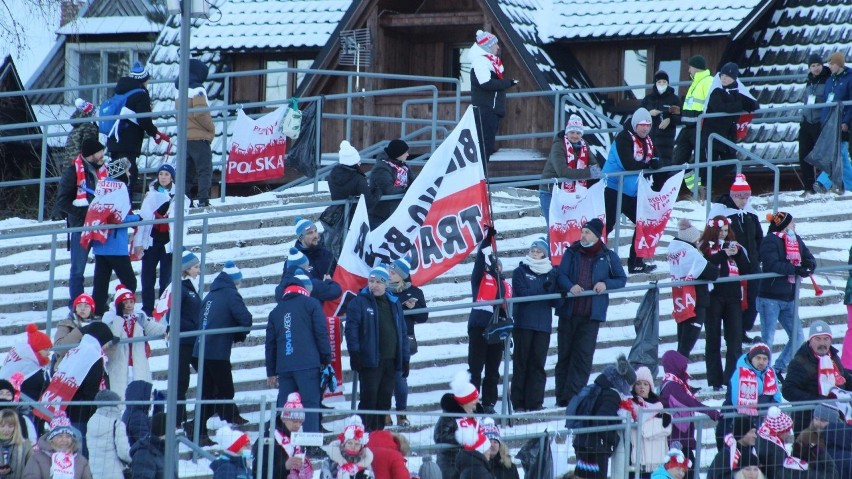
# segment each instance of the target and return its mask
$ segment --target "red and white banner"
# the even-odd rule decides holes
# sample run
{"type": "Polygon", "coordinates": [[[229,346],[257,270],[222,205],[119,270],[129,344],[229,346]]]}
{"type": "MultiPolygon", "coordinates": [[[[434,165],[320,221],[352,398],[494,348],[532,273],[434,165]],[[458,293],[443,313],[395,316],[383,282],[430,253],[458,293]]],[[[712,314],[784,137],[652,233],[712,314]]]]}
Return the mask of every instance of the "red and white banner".
{"type": "Polygon", "coordinates": [[[736,141],[739,142],[744,140],[748,134],[749,130],[754,118],[754,114],[750,113],[742,114],[738,119],[736,129],[736,141]]]}
{"type": "MultiPolygon", "coordinates": [[[[102,358],[102,348],[97,339],[86,333],[78,346],[70,350],[59,365],[57,372],[53,375],[47,388],[41,396],[38,402],[54,415],[60,412],[64,412],[68,405],[58,403],[71,401],[94,363],[102,358]]],[[[35,408],[32,413],[44,420],[50,421],[50,417],[39,408],[35,408]]]]}
{"type": "Polygon", "coordinates": [[[283,177],[285,169],[286,139],[281,133],[279,126],[287,107],[279,107],[278,109],[255,120],[246,115],[243,110],[239,110],[235,121],[228,160],[226,177],[228,183],[240,183],[261,181],[283,177]]]}
{"type": "Polygon", "coordinates": [[[327,327],[328,335],[331,347],[331,364],[334,370],[337,381],[337,388],[333,391],[323,390],[323,400],[338,401],[343,401],[344,397],[341,344],[342,338],[342,330],[340,318],[337,316],[327,316],[327,327]]]}
{"type": "Polygon", "coordinates": [[[364,261],[371,266],[379,262],[389,262],[400,257],[411,255],[411,278],[414,285],[423,285],[468,257],[484,238],[483,225],[491,223],[485,178],[473,109],[469,106],[460,122],[436,150],[408,190],[393,214],[368,235],[367,244],[371,246],[364,251],[364,261]]]}
{"type": "MultiPolygon", "coordinates": [[[[95,226],[107,224],[121,224],[131,208],[130,200],[126,185],[122,181],[107,178],[98,182],[95,192],[95,197],[90,205],[85,218],[84,226],[95,226]]],[[[93,240],[104,244],[111,230],[89,230],[82,233],[80,242],[84,248],[88,248],[93,240]]]]}
{"type": "MultiPolygon", "coordinates": [[[[549,230],[549,238],[551,254],[551,262],[554,266],[558,266],[565,251],[572,244],[580,239],[582,226],[589,220],[596,217],[606,224],[606,215],[604,195],[605,182],[599,181],[587,189],[579,182],[575,182],[575,192],[570,192],[561,187],[554,187],[549,212],[550,225],[549,230]]],[[[605,230],[601,238],[605,243],[607,234],[605,230]]]]}
{"type": "Polygon", "coordinates": [[[634,247],[638,258],[652,258],[670,217],[684,177],[684,172],[682,171],[666,180],[659,193],[653,190],[650,183],[644,175],[639,175],[638,183],[637,206],[636,217],[637,221],[634,247]]]}
{"type": "MultiPolygon", "coordinates": [[[[674,281],[689,281],[696,280],[707,266],[707,261],[695,247],[683,241],[674,240],[669,243],[667,254],[671,278],[674,281]]],[[[673,311],[672,316],[679,323],[696,316],[695,310],[696,302],[696,290],[694,284],[689,286],[677,287],[672,288],[673,311]]]]}
{"type": "Polygon", "coordinates": [[[172,293],[172,287],[173,283],[170,283],[162,293],[159,299],[156,301],[153,316],[154,320],[161,323],[168,314],[170,310],[172,293]]]}

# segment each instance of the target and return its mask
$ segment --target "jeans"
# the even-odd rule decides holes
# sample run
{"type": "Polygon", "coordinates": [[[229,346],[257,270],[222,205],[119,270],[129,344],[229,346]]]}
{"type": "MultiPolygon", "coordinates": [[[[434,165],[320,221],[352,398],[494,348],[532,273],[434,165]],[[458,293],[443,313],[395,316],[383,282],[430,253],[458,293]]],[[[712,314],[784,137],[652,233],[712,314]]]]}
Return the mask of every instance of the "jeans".
{"type": "Polygon", "coordinates": [[[552,198],[552,192],[545,190],[539,190],[539,194],[540,204],[543,217],[544,216],[546,223],[549,229],[549,211],[552,198]]]}
{"type": "Polygon", "coordinates": [[[70,244],[69,242],[70,258],[69,291],[70,296],[69,303],[69,308],[78,296],[84,292],[84,276],[90,248],[85,248],[80,244],[81,236],[81,232],[70,233],[70,244]]]}
{"type": "Polygon", "coordinates": [[[777,323],[780,322],[787,334],[789,339],[786,343],[782,353],[776,357],[774,367],[776,371],[785,372],[793,354],[800,346],[804,340],[804,334],[800,325],[793,332],[795,317],[795,301],[786,301],[757,297],[757,308],[760,315],[762,340],[771,347],[774,345],[774,337],[777,323]]]}
{"type": "Polygon", "coordinates": [[[408,387],[407,378],[403,376],[402,371],[397,371],[395,376],[394,397],[397,411],[405,411],[407,407],[408,387]]]}

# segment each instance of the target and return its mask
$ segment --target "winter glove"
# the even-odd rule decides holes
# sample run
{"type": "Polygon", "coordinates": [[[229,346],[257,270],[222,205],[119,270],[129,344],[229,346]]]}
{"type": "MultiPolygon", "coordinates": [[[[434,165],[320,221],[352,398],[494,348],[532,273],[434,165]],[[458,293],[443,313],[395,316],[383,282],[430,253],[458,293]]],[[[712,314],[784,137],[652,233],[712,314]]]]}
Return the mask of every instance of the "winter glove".
{"type": "Polygon", "coordinates": [[[241,332],[243,333],[233,333],[232,338],[232,342],[235,343],[244,342],[247,338],[249,333],[245,332],[241,332]]]}
{"type": "Polygon", "coordinates": [[[649,163],[650,168],[654,170],[656,170],[662,167],[662,162],[660,158],[658,157],[653,157],[649,163]]]}
{"type": "Polygon", "coordinates": [[[320,357],[321,369],[324,369],[329,363],[330,365],[331,357],[329,354],[322,354],[320,357]]]}
{"type": "Polygon", "coordinates": [[[404,362],[402,366],[402,377],[404,378],[408,378],[410,371],[410,362],[404,362]]]}
{"type": "Polygon", "coordinates": [[[519,82],[520,81],[516,79],[512,79],[511,82],[512,85],[514,86],[518,84],[519,82]]]}
{"type": "Polygon", "coordinates": [[[360,372],[362,368],[362,360],[360,352],[355,352],[349,351],[350,361],[350,367],[352,371],[360,372]]]}
{"type": "Polygon", "coordinates": [[[803,278],[810,276],[813,272],[811,269],[805,266],[796,266],[795,269],[795,274],[803,278]]]}
{"type": "Polygon", "coordinates": [[[672,418],[671,414],[667,413],[660,413],[662,418],[662,424],[664,428],[668,427],[671,424],[672,418]]]}
{"type": "Polygon", "coordinates": [[[544,282],[543,287],[544,291],[548,291],[551,289],[552,285],[552,284],[549,280],[544,282]]]}
{"type": "Polygon", "coordinates": [[[154,138],[156,144],[160,144],[163,141],[167,142],[165,143],[170,143],[170,137],[164,133],[160,131],[158,131],[154,138]]]}
{"type": "Polygon", "coordinates": [[[485,241],[486,243],[490,243],[493,238],[496,234],[497,233],[496,231],[492,225],[485,225],[486,230],[485,241]]]}
{"type": "Polygon", "coordinates": [[[600,166],[596,164],[592,164],[589,168],[590,176],[591,179],[596,179],[600,178],[601,174],[601,170],[600,166]]]}
{"type": "Polygon", "coordinates": [[[669,108],[669,112],[674,115],[678,115],[681,114],[681,107],[677,105],[671,105],[669,108]]]}

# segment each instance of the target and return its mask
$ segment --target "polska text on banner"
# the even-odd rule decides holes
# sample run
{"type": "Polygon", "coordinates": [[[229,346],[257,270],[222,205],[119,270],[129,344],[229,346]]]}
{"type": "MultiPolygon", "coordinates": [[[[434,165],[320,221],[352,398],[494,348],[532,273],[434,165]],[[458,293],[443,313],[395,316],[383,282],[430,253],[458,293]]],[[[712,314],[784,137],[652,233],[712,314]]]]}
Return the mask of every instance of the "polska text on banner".
{"type": "MultiPolygon", "coordinates": [[[[600,181],[588,188],[577,182],[574,186],[575,192],[569,192],[562,188],[553,188],[553,194],[549,214],[550,221],[549,232],[549,238],[551,254],[551,263],[555,266],[559,265],[565,250],[580,239],[582,226],[589,220],[596,217],[606,224],[606,214],[604,196],[605,183],[600,181]]],[[[606,243],[606,230],[600,238],[606,243]]]]}
{"type": "MultiPolygon", "coordinates": [[[[131,208],[129,195],[125,183],[119,180],[107,178],[99,181],[95,193],[95,197],[88,209],[85,219],[84,226],[94,226],[108,224],[121,224],[131,208]]],[[[111,230],[89,230],[82,233],[80,242],[84,248],[88,248],[92,241],[104,243],[111,230]]]]}
{"type": "Polygon", "coordinates": [[[281,133],[279,125],[286,110],[283,106],[255,120],[246,115],[243,111],[239,109],[235,123],[227,165],[226,182],[231,183],[253,182],[283,177],[285,165],[286,147],[286,139],[281,133]]]}
{"type": "Polygon", "coordinates": [[[651,187],[650,183],[644,175],[640,175],[638,183],[635,244],[636,256],[642,258],[652,258],[670,217],[684,177],[684,172],[682,171],[666,180],[660,192],[654,191],[651,187]]]}
{"type": "Polygon", "coordinates": [[[408,190],[397,209],[389,218],[370,233],[367,242],[371,247],[365,250],[365,262],[370,265],[393,260],[412,252],[411,276],[413,285],[422,285],[445,272],[468,256],[484,238],[483,225],[491,222],[484,172],[472,107],[469,107],[459,123],[436,150],[408,190]]]}
{"type": "MultiPolygon", "coordinates": [[[[683,241],[674,240],[669,243],[667,254],[670,270],[671,280],[676,281],[691,281],[697,279],[705,269],[707,261],[695,247],[683,241]]],[[[696,316],[696,289],[694,285],[685,286],[672,288],[673,311],[672,316],[679,323],[696,316]]]]}

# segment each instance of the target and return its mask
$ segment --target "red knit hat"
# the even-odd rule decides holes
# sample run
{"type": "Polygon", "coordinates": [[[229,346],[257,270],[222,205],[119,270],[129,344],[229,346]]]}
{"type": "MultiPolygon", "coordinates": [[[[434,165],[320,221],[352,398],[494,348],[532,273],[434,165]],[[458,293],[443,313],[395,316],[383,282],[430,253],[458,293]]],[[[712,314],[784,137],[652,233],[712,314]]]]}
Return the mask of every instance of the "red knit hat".
{"type": "Polygon", "coordinates": [[[37,353],[42,350],[49,349],[53,346],[51,339],[47,334],[41,332],[35,324],[31,323],[26,326],[27,337],[27,341],[33,351],[37,353]]]}
{"type": "Polygon", "coordinates": [[[787,414],[783,412],[776,405],[769,408],[766,418],[765,417],[764,424],[772,434],[777,435],[792,429],[793,425],[792,418],[787,414]]]}
{"type": "Polygon", "coordinates": [[[682,468],[686,471],[689,467],[689,462],[681,450],[673,448],[668,451],[667,455],[667,459],[664,465],[666,470],[672,469],[677,467],[682,468]]]}
{"type": "Polygon", "coordinates": [[[95,303],[93,297],[87,294],[83,293],[78,296],[78,297],[74,299],[72,306],[74,310],[78,304],[88,304],[91,308],[95,309],[95,303]]]}
{"type": "Polygon", "coordinates": [[[730,197],[735,198],[748,199],[752,193],[750,186],[747,182],[745,174],[738,174],[735,176],[735,180],[731,187],[730,192],[730,197]]]}
{"type": "Polygon", "coordinates": [[[114,303],[118,310],[123,303],[123,302],[127,300],[131,300],[136,301],[135,294],[122,284],[116,286],[115,300],[114,303]]]}
{"type": "Polygon", "coordinates": [[[451,389],[455,399],[460,405],[467,404],[476,400],[479,398],[479,394],[475,386],[470,381],[470,374],[466,371],[459,371],[454,377],[450,384],[451,389]]]}

